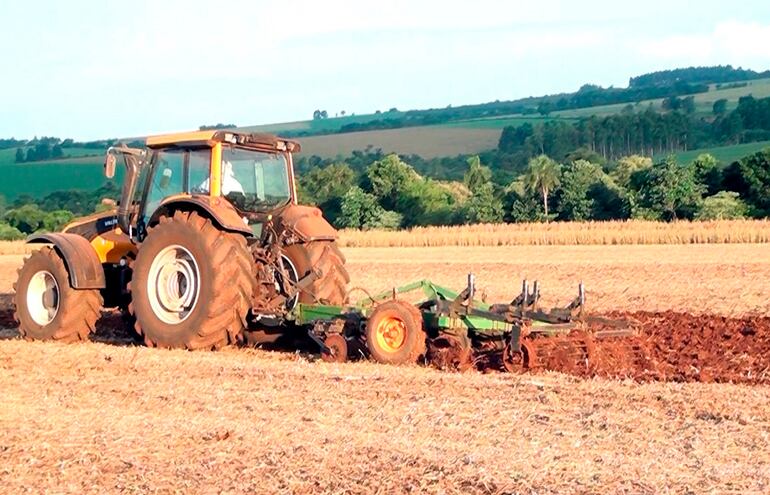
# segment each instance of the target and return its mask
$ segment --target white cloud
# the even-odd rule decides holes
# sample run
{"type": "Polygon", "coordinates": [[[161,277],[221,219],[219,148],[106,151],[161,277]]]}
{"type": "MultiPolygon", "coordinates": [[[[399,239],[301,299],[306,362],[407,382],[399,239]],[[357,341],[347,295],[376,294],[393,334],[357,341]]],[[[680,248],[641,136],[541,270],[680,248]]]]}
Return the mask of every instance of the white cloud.
{"type": "Polygon", "coordinates": [[[675,35],[653,40],[645,40],[637,42],[636,50],[642,56],[671,63],[687,65],[703,65],[719,63],[727,63],[765,70],[770,62],[770,24],[762,24],[755,22],[742,22],[731,20],[718,23],[711,32],[685,35],[675,35]]]}

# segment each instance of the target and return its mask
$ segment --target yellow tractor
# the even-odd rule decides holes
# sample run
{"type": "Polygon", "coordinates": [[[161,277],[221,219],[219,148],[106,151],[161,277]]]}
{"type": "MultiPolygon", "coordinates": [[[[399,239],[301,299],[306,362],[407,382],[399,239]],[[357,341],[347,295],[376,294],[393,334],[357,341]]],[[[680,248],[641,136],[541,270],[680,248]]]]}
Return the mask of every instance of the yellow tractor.
{"type": "Polygon", "coordinates": [[[15,286],[16,317],[23,337],[36,340],[78,341],[88,339],[103,307],[121,308],[135,323],[135,329],[149,346],[211,350],[246,338],[256,341],[273,339],[284,319],[298,303],[344,304],[349,280],[337,242],[337,233],[317,208],[298,205],[291,153],[299,151],[299,143],[274,136],[226,130],[195,132],[148,137],[144,148],[132,148],[122,145],[108,149],[104,174],[113,178],[119,159],[126,166],[120,199],[116,209],[76,220],[57,233],[34,235],[27,242],[45,244],[25,261],[15,286]]]}

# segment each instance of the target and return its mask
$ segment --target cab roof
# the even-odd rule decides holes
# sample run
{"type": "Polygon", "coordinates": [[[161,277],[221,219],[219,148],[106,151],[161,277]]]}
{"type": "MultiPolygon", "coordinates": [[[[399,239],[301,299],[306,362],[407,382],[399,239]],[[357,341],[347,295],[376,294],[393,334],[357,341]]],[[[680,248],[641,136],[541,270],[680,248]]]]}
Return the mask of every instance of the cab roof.
{"type": "Polygon", "coordinates": [[[298,142],[286,139],[267,133],[251,133],[234,130],[205,130],[199,131],[164,134],[146,137],[146,146],[150,148],[157,148],[183,146],[211,146],[220,142],[262,149],[268,149],[280,151],[299,152],[301,147],[298,142]]]}

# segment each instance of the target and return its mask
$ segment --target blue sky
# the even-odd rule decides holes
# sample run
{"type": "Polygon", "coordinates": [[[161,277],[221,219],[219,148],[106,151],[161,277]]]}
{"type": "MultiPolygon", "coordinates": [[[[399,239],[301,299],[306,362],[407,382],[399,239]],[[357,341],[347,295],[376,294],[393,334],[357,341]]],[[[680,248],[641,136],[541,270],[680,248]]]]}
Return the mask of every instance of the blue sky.
{"type": "Polygon", "coordinates": [[[625,87],[630,76],[650,71],[692,65],[733,64],[757,70],[770,69],[770,1],[659,1],[633,2],[603,1],[400,1],[195,1],[46,1],[4,2],[0,6],[0,39],[6,61],[0,83],[0,137],[29,138],[42,135],[88,139],[131,136],[187,129],[219,122],[247,125],[308,119],[316,108],[361,113],[380,110],[441,107],[576,90],[584,82],[625,87]]]}

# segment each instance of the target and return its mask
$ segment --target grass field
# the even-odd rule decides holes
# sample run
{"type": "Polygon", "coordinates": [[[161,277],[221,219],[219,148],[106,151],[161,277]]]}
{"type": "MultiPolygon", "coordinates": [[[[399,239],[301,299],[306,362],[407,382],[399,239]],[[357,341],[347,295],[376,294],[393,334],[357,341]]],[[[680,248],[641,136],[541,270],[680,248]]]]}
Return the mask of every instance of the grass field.
{"type": "MultiPolygon", "coordinates": [[[[103,170],[103,156],[75,158],[44,162],[38,162],[6,165],[0,169],[4,175],[3,180],[0,184],[0,194],[11,200],[22,194],[28,194],[34,197],[42,197],[54,191],[71,190],[94,190],[103,185],[106,181],[103,170]]],[[[120,181],[123,173],[123,167],[118,167],[116,180],[120,181]]]]}
{"type": "MultiPolygon", "coordinates": [[[[367,363],[323,364],[306,355],[230,348],[218,353],[190,353],[102,343],[70,345],[0,340],[0,473],[4,493],[48,492],[207,493],[532,493],[543,494],[600,493],[766,493],[770,488],[770,457],[768,449],[770,387],[723,384],[640,383],[601,379],[585,380],[554,373],[518,375],[443,372],[419,367],[394,367],[367,363]]],[[[549,246],[414,248],[345,248],[353,284],[376,290],[419,277],[461,288],[467,271],[474,271],[491,299],[507,300],[519,290],[522,277],[541,280],[545,303],[571,300],[578,279],[586,280],[589,309],[669,309],[720,314],[770,313],[770,294],[764,280],[770,279],[770,254],[765,245],[750,244],[692,245],[549,246]]],[[[7,291],[22,256],[0,255],[0,291],[7,291]]]]}
{"type": "MultiPolygon", "coordinates": [[[[93,157],[100,159],[103,157],[103,151],[94,149],[72,147],[74,148],[64,148],[63,152],[66,158],[45,161],[39,163],[51,163],[66,162],[68,158],[93,157]]],[[[0,167],[11,165],[16,165],[15,159],[16,155],[16,148],[11,148],[7,149],[0,149],[0,167]]],[[[34,164],[39,162],[30,162],[34,164]]],[[[27,147],[24,147],[25,152],[27,147]]]]}
{"type": "MultiPolygon", "coordinates": [[[[719,160],[725,166],[744,157],[770,147],[770,141],[763,141],[761,142],[749,143],[709,148],[705,148],[677,153],[675,155],[679,163],[687,163],[693,160],[699,155],[705,153],[709,153],[719,160]]],[[[666,155],[654,156],[654,160],[663,159],[666,155]]]]}

